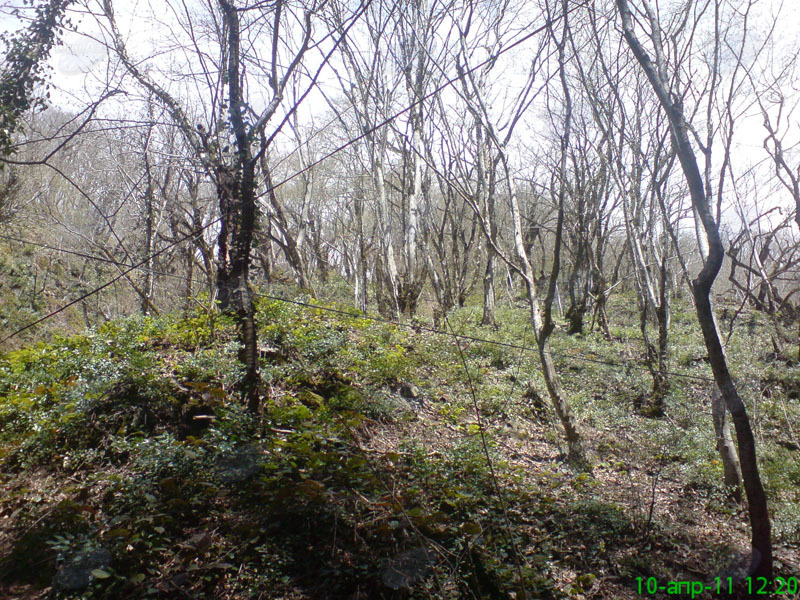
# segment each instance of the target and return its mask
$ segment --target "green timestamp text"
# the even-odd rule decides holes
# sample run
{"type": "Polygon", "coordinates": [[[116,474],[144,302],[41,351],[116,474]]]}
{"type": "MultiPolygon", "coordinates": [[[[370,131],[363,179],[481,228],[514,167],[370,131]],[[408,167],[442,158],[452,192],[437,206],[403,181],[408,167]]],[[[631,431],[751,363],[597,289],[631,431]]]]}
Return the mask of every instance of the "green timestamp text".
{"type": "Polygon", "coordinates": [[[776,577],[771,581],[765,577],[747,577],[745,581],[748,589],[748,593],[752,595],[796,595],[800,589],[797,577],[776,577]]]}
{"type": "MultiPolygon", "coordinates": [[[[661,582],[655,577],[636,577],[638,595],[662,593],[669,595],[687,595],[691,598],[695,598],[705,593],[722,594],[732,594],[737,582],[731,577],[722,578],[718,576],[711,582],[680,580],[661,582]]],[[[800,590],[800,583],[796,577],[776,577],[772,580],[762,577],[747,577],[744,581],[748,594],[752,596],[787,595],[796,595],[800,590]]]]}

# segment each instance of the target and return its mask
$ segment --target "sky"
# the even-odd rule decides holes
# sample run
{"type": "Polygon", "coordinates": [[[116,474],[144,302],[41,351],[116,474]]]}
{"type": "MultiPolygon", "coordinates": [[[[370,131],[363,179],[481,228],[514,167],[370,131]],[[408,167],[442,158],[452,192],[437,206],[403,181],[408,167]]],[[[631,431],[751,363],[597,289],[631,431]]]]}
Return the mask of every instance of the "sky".
{"type": "MultiPolygon", "coordinates": [[[[81,34],[69,32],[63,36],[64,44],[55,48],[49,62],[52,74],[54,104],[66,110],[81,110],[87,98],[96,98],[104,87],[109,71],[103,33],[94,18],[80,8],[74,19],[80,28],[81,34]]],[[[185,54],[175,53],[181,31],[176,14],[164,9],[169,3],[159,0],[155,5],[159,10],[155,11],[147,0],[115,3],[119,25],[131,53],[135,57],[150,56],[155,48],[161,53],[159,58],[150,62],[152,69],[168,69],[184,60],[185,54]]],[[[774,70],[791,62],[797,47],[796,31],[800,30],[800,8],[793,1],[761,0],[757,3],[758,15],[751,18],[751,30],[758,32],[765,28],[764,23],[772,22],[772,15],[782,9],[781,18],[776,21],[775,37],[777,44],[772,54],[764,57],[758,71],[774,70]]],[[[733,151],[737,168],[745,169],[760,165],[769,174],[769,160],[762,146],[764,138],[763,118],[757,105],[744,102],[743,118],[738,119],[733,151]]],[[[325,113],[330,113],[327,104],[320,94],[311,94],[303,106],[304,120],[310,120],[314,114],[317,122],[326,122],[325,113]]],[[[22,6],[22,0],[0,0],[0,31],[19,27],[20,22],[11,15],[11,9],[22,6]]],[[[761,203],[784,202],[785,198],[776,186],[776,181],[773,176],[761,187],[753,186],[753,193],[759,193],[761,203]]],[[[800,109],[781,124],[787,135],[785,146],[793,149],[800,141],[800,109]]],[[[329,69],[321,78],[321,84],[330,98],[339,95],[339,84],[329,69]]],[[[518,84],[510,62],[506,69],[497,69],[496,72],[505,72],[506,82],[499,87],[512,88],[518,84]]],[[[789,100],[799,92],[796,88],[783,89],[789,100]]],[[[107,109],[117,112],[125,111],[125,105],[111,105],[107,109]]],[[[88,6],[97,8],[96,1],[88,0],[88,6]]],[[[536,128],[534,116],[527,126],[536,128]]],[[[730,39],[736,42],[736,31],[732,31],[730,39]]],[[[118,82],[120,71],[111,79],[118,82]]],[[[534,48],[536,39],[528,43],[534,48]]],[[[189,7],[195,3],[188,0],[189,7]]]]}

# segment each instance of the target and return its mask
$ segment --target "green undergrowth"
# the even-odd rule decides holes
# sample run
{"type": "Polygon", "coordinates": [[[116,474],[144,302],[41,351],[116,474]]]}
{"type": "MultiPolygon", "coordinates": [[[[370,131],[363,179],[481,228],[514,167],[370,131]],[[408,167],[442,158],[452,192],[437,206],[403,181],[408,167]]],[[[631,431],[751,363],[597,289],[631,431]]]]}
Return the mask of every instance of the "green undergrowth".
{"type": "MultiPolygon", "coordinates": [[[[241,377],[234,324],[231,318],[199,308],[190,315],[117,320],[87,333],[9,352],[0,357],[0,511],[0,594],[31,597],[48,587],[59,598],[507,598],[602,598],[611,582],[632,594],[637,576],[669,577],[673,565],[667,557],[694,543],[711,570],[715,554],[675,526],[644,490],[657,477],[678,478],[703,500],[702,511],[723,519],[735,513],[725,502],[708,424],[696,418],[700,387],[690,382],[672,386],[668,420],[642,419],[630,409],[634,391],[645,385],[633,338],[622,346],[594,333],[570,337],[557,335],[553,343],[567,392],[587,432],[596,472],[575,472],[558,459],[559,436],[533,351],[483,342],[509,340],[518,347],[534,345],[523,308],[501,308],[498,329],[477,327],[480,314],[466,308],[449,315],[447,329],[463,337],[444,339],[423,330],[362,319],[345,306],[329,305],[337,313],[261,298],[257,314],[264,395],[261,412],[249,415],[234,392],[241,377]],[[644,476],[645,487],[621,485],[622,494],[603,487],[607,472],[622,480],[644,476]],[[548,441],[553,450],[541,456],[527,447],[535,439],[548,441]],[[83,575],[83,585],[70,591],[66,573],[83,575]]],[[[800,530],[800,514],[791,511],[800,474],[792,448],[778,443],[797,406],[782,414],[787,394],[758,397],[764,426],[778,422],[765,451],[764,476],[776,507],[778,537],[788,540],[800,530]]],[[[789,390],[797,374],[766,368],[758,381],[778,377],[789,390]]]]}

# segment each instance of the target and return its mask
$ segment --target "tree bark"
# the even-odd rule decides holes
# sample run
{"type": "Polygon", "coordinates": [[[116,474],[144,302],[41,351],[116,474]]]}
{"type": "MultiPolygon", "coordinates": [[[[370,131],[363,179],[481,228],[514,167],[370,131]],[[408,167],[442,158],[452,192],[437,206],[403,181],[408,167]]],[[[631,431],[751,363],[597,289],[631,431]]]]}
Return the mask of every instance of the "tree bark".
{"type": "Polygon", "coordinates": [[[218,166],[216,170],[217,193],[221,218],[220,232],[218,238],[217,278],[216,283],[220,309],[232,312],[237,318],[241,347],[238,358],[246,368],[242,385],[242,396],[251,412],[258,409],[260,399],[257,340],[255,321],[255,310],[249,285],[250,254],[256,222],[255,179],[256,160],[252,155],[252,135],[243,119],[245,107],[241,88],[240,43],[239,15],[237,9],[226,0],[220,0],[220,6],[226,22],[228,35],[227,46],[228,56],[227,73],[229,117],[236,142],[235,162],[232,166],[218,166]]]}
{"type": "Polygon", "coordinates": [[[483,278],[483,310],[481,324],[483,326],[495,326],[495,307],[496,303],[495,288],[495,266],[496,260],[494,251],[490,245],[487,249],[487,260],[483,278]]]}
{"type": "Polygon", "coordinates": [[[241,170],[232,172],[227,167],[219,167],[217,174],[217,191],[221,220],[218,238],[218,250],[216,274],[217,301],[221,310],[232,313],[237,321],[241,346],[239,359],[246,369],[241,394],[251,411],[257,410],[259,402],[259,386],[257,341],[254,316],[254,309],[249,282],[250,250],[255,223],[254,178],[253,166],[251,161],[248,167],[246,163],[241,170]]]}
{"type": "Polygon", "coordinates": [[[728,425],[725,402],[715,385],[711,396],[713,425],[715,430],[716,446],[722,460],[724,477],[723,481],[730,498],[739,505],[742,500],[742,478],[740,462],[734,446],[733,441],[728,425]]]}
{"type": "MultiPolygon", "coordinates": [[[[143,148],[143,161],[145,180],[145,188],[143,196],[145,216],[144,214],[145,242],[143,253],[146,259],[144,266],[144,279],[142,287],[144,294],[141,299],[141,311],[143,315],[148,315],[153,302],[154,284],[153,272],[154,264],[153,254],[154,230],[155,221],[154,214],[154,187],[149,152],[150,141],[152,136],[152,124],[148,129],[143,148]]],[[[148,105],[149,118],[153,120],[152,105],[148,105]]]]}

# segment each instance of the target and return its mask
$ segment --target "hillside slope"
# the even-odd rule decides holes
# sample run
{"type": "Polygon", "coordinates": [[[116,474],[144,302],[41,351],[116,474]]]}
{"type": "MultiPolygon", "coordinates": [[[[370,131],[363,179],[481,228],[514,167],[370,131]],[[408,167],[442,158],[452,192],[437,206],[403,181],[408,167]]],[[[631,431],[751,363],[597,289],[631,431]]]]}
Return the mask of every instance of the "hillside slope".
{"type": "MultiPolygon", "coordinates": [[[[270,393],[259,416],[247,415],[232,392],[239,377],[232,324],[225,317],[201,311],[189,316],[123,320],[81,335],[6,353],[0,362],[0,598],[606,598],[677,597],[690,589],[669,582],[731,582],[747,568],[749,535],[745,512],[728,502],[714,446],[703,350],[689,311],[675,314],[672,363],[676,372],[664,420],[636,415],[635,400],[649,386],[633,327],[613,326],[614,339],[557,335],[554,346],[567,391],[582,423],[594,464],[592,472],[574,472],[563,463],[561,434],[545,397],[534,353],[490,341],[533,344],[523,309],[504,308],[499,331],[477,328],[478,314],[465,309],[451,316],[447,329],[474,339],[435,334],[424,327],[402,327],[332,312],[264,298],[258,307],[263,378],[270,393]],[[649,595],[648,578],[666,588],[649,595]]],[[[800,577],[800,449],[796,444],[800,366],[770,358],[764,323],[755,315],[732,338],[729,351],[739,373],[760,440],[760,458],[775,520],[776,557],[781,576],[800,577]]],[[[611,313],[614,323],[634,323],[622,298],[611,313]]]]}

